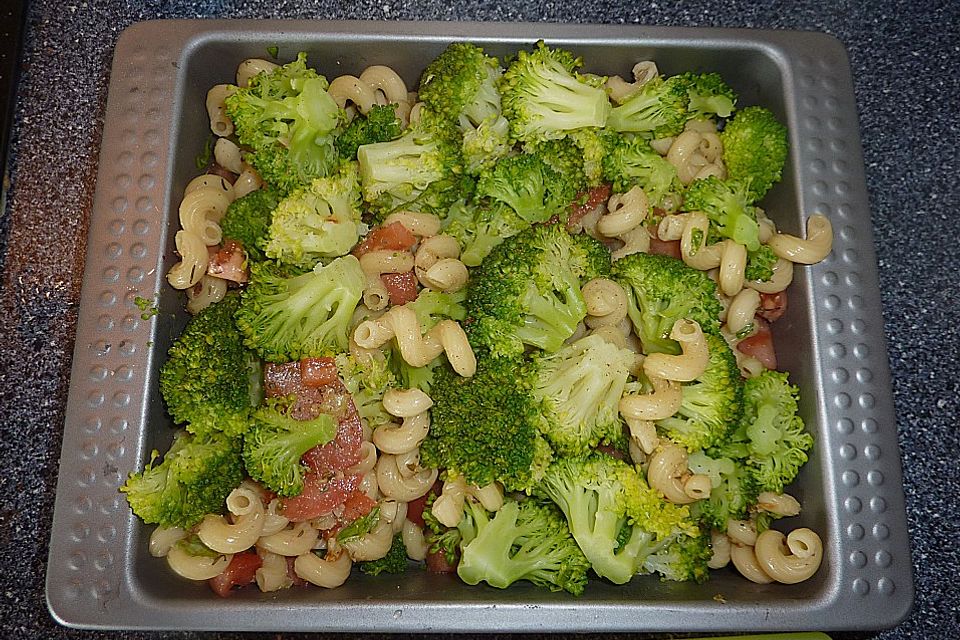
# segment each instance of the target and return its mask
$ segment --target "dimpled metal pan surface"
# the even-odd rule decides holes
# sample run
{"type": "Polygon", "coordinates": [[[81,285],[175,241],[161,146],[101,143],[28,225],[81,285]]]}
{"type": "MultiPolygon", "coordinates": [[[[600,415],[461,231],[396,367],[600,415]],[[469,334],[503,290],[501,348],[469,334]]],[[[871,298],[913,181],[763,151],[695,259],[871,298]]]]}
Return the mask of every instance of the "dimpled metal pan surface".
{"type": "Polygon", "coordinates": [[[119,39],[114,56],[88,246],[48,564],[47,599],[52,615],[64,625],[93,628],[361,631],[697,631],[874,629],[893,626],[909,612],[913,589],[899,455],[856,110],[848,61],[841,42],[818,33],[577,25],[280,21],[157,21],[132,25],[119,39]],[[328,77],[359,72],[369,64],[390,64],[414,87],[424,66],[454,40],[472,40],[499,57],[529,46],[539,37],[583,55],[588,72],[628,75],[635,61],[653,59],[667,75],[687,70],[720,72],[739,94],[739,105],[767,105],[789,126],[791,150],[784,178],[765,199],[766,211],[784,232],[801,233],[809,213],[829,215],[836,235],[832,255],[819,265],[797,269],[787,314],[774,326],[780,361],[802,393],[801,412],[817,443],[792,492],[803,502],[803,513],[783,526],[808,526],[821,534],[825,545],[823,566],[812,580],[795,585],[755,585],[728,569],[716,572],[705,585],[679,584],[642,576],[621,587],[593,580],[580,598],[519,584],[507,590],[466,586],[453,577],[411,571],[399,577],[355,575],[340,589],[292,589],[268,595],[248,588],[227,599],[217,598],[205,584],[182,580],[146,551],[150,529],[134,518],[118,489],[129,472],[141,469],[152,449],[166,450],[173,435],[158,392],[158,369],[172,340],[185,324],[181,295],[166,285],[164,275],[173,263],[178,204],[186,184],[197,172],[194,161],[210,134],[204,96],[211,85],[233,81],[238,62],[277,46],[282,61],[306,50],[311,64],[328,77]],[[135,297],[157,298],[159,314],[143,319],[135,297]]]}

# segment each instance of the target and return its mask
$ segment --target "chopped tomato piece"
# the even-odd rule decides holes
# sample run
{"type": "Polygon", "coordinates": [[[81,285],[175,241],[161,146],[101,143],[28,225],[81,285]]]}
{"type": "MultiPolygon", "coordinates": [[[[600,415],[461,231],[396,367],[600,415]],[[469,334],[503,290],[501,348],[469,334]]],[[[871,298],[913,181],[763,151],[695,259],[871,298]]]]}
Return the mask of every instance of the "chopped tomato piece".
{"type": "Polygon", "coordinates": [[[311,357],[300,360],[300,373],[303,384],[310,387],[318,387],[335,383],[338,379],[338,372],[336,363],[333,357],[311,357]]]}
{"type": "Polygon", "coordinates": [[[785,290],[777,293],[772,294],[760,293],[760,309],[758,313],[762,318],[769,322],[774,322],[780,318],[786,312],[787,306],[787,295],[785,290]]]}
{"type": "Polygon", "coordinates": [[[335,476],[327,478],[317,473],[307,473],[304,478],[304,487],[302,492],[299,496],[281,499],[281,512],[283,516],[294,522],[298,522],[329,514],[335,509],[343,505],[360,484],[361,476],[356,474],[335,476]]]}
{"type": "Polygon", "coordinates": [[[409,502],[407,506],[407,513],[406,518],[421,527],[426,526],[423,517],[423,513],[427,501],[431,495],[439,495],[442,490],[442,482],[438,479],[429,491],[421,497],[409,502]]]}
{"type": "Polygon", "coordinates": [[[390,273],[385,273],[381,275],[381,279],[389,294],[389,300],[391,305],[401,305],[415,300],[418,294],[417,286],[418,281],[414,271],[396,274],[390,273]]]}
{"type": "MultiPolygon", "coordinates": [[[[248,282],[248,274],[246,268],[247,258],[241,243],[227,238],[217,250],[209,256],[207,273],[212,276],[240,283],[248,282]]],[[[208,248],[210,254],[212,248],[208,248]]]]}
{"type": "Polygon", "coordinates": [[[380,250],[410,250],[416,242],[416,237],[405,227],[399,222],[395,222],[388,225],[372,229],[363,241],[354,248],[352,252],[358,258],[368,252],[380,250]]]}
{"type": "Polygon", "coordinates": [[[751,336],[744,339],[737,344],[737,349],[747,355],[757,359],[768,369],[777,370],[777,361],[770,326],[763,318],[756,316],[754,322],[757,328],[755,333],[751,336]]]}
{"type": "Polygon", "coordinates": [[[359,462],[361,458],[361,448],[363,433],[361,422],[352,399],[346,394],[347,406],[339,421],[337,433],[333,441],[309,450],[303,457],[303,461],[317,472],[327,474],[348,469],[359,462]]]}
{"type": "Polygon", "coordinates": [[[682,259],[680,244],[680,240],[666,241],[660,240],[658,236],[656,227],[648,227],[648,232],[650,236],[650,242],[649,253],[659,255],[667,255],[678,259],[682,259]]]}
{"type": "Polygon", "coordinates": [[[448,562],[444,551],[428,551],[426,558],[426,566],[428,571],[432,573],[438,574],[455,573],[457,566],[457,562],[459,559],[459,551],[457,554],[456,561],[452,564],[448,562]]]}
{"type": "Polygon", "coordinates": [[[567,228],[571,230],[577,228],[580,221],[583,217],[595,209],[595,208],[609,199],[611,194],[611,186],[608,184],[603,184],[584,192],[578,193],[574,201],[570,206],[567,221],[567,228]]]}
{"type": "Polygon", "coordinates": [[[226,569],[220,574],[208,580],[208,584],[215,593],[222,597],[228,597],[234,587],[242,587],[255,581],[256,570],[262,566],[262,559],[253,551],[247,551],[234,555],[226,569]]]}
{"type": "Polygon", "coordinates": [[[599,444],[594,448],[598,451],[606,454],[619,460],[625,460],[626,458],[623,452],[617,449],[611,445],[605,444],[599,444]]]}

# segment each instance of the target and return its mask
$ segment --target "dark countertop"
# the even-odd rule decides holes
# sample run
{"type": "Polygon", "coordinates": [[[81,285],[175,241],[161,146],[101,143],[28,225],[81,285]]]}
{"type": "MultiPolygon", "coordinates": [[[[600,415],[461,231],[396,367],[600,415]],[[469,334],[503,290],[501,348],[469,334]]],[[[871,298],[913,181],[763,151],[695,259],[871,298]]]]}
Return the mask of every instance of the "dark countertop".
{"type": "MultiPolygon", "coordinates": [[[[950,0],[879,2],[807,0],[796,2],[705,1],[624,3],[607,0],[515,3],[503,8],[479,0],[424,1],[414,10],[392,1],[277,0],[264,10],[239,0],[145,0],[136,3],[113,0],[39,0],[29,9],[18,106],[15,115],[9,172],[11,188],[0,226],[0,561],[0,638],[100,638],[106,634],[59,628],[47,614],[43,585],[89,214],[93,195],[109,65],[120,30],[143,19],[212,17],[366,19],[510,20],[775,28],[826,31],[846,43],[853,68],[880,271],[883,304],[904,469],[917,594],[914,613],[896,629],[878,634],[876,638],[960,638],[960,591],[955,584],[960,561],[956,515],[960,480],[957,416],[960,411],[960,331],[953,319],[960,307],[954,293],[960,285],[960,260],[951,241],[960,235],[957,178],[960,130],[955,110],[960,106],[960,9],[950,0]]],[[[122,638],[228,638],[237,634],[125,633],[122,638]]]]}

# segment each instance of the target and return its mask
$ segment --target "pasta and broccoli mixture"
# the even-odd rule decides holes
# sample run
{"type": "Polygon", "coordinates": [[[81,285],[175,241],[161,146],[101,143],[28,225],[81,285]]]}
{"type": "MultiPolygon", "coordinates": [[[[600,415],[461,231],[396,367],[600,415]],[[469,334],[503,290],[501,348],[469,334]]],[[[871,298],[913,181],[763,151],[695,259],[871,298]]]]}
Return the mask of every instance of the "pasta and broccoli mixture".
{"type": "Polygon", "coordinates": [[[235,82],[210,88],[206,104],[215,141],[205,173],[189,183],[179,207],[178,261],[166,278],[185,293],[191,318],[160,369],[160,390],[172,421],[182,427],[162,459],[158,453],[122,487],[135,514],[154,525],[149,551],[186,579],[207,581],[220,596],[254,582],[265,592],[303,584],[338,587],[353,572],[453,571],[466,583],[505,588],[518,581],[581,595],[591,576],[621,585],[642,574],[698,583],[730,563],[750,581],[795,583],[812,577],[823,559],[822,539],[807,527],[778,532],[770,523],[800,513],[800,504],[784,490],[796,477],[814,443],[798,414],[798,390],[778,368],[769,325],[784,313],[795,264],[815,264],[830,253],[833,233],[826,217],[810,215],[804,238],[780,232],[758,204],[780,178],[788,153],[786,128],[763,106],[742,106],[718,73],[663,74],[648,60],[634,66],[632,81],[584,73],[580,57],[540,42],[503,63],[470,43],[454,43],[427,66],[415,91],[384,65],[329,81],[308,66],[305,54],[282,66],[256,58],[240,63],[235,82]]]}

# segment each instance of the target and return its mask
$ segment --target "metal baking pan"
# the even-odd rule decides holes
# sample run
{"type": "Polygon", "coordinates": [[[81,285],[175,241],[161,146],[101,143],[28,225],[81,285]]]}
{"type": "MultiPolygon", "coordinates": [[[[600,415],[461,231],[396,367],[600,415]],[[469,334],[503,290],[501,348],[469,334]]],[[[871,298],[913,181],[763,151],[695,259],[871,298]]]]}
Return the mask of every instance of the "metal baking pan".
{"type": "Polygon", "coordinates": [[[530,24],[417,23],[288,21],[156,21],[134,25],[122,34],[115,50],[88,246],[47,572],[47,602],[54,618],[71,627],[104,628],[356,631],[744,631],[873,629],[893,626],[910,612],[913,588],[899,454],[871,228],[851,74],[843,45],[828,35],[804,32],[530,24]],[[805,508],[795,523],[818,530],[825,542],[825,562],[813,580],[796,585],[755,585],[725,569],[703,585],[667,583],[648,576],[617,587],[596,581],[578,598],[517,585],[505,591],[463,585],[457,579],[413,571],[399,577],[354,575],[341,589],[293,589],[274,595],[248,589],[220,600],[204,585],[182,580],[146,552],[149,532],[131,513],[117,489],[130,471],[140,469],[152,448],[165,450],[173,436],[158,393],[157,368],[185,320],[179,295],[167,286],[163,276],[172,264],[177,204],[209,132],[204,100],[208,87],[233,79],[237,62],[277,47],[283,60],[303,49],[322,74],[357,73],[369,64],[390,64],[414,85],[423,67],[452,40],[471,40],[500,56],[528,46],[539,37],[582,54],[591,72],[627,74],[636,60],[655,59],[665,73],[693,70],[719,71],[739,93],[741,105],[765,104],[790,126],[791,155],[784,179],[766,198],[767,212],[784,231],[800,233],[807,215],[819,211],[832,219],[836,236],[832,255],[823,263],[797,271],[786,316],[774,326],[781,363],[802,390],[802,412],[817,444],[793,491],[805,508]],[[134,299],[159,294],[159,315],[143,320],[134,299]]]}

